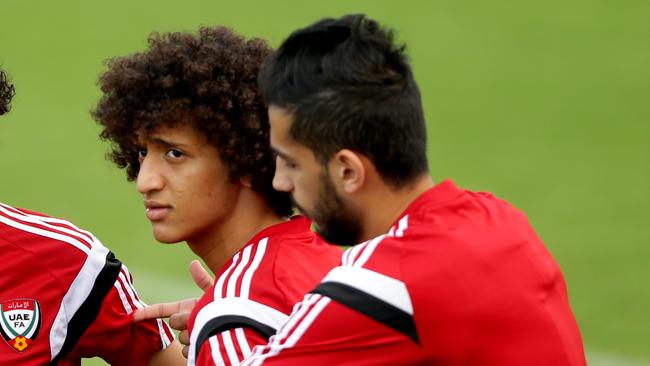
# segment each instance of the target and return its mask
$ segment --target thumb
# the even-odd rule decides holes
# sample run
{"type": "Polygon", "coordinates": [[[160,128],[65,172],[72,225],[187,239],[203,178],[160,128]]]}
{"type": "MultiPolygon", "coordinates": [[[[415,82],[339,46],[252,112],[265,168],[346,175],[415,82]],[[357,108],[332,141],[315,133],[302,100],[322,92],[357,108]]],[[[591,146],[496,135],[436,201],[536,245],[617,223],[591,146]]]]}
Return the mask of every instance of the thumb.
{"type": "Polygon", "coordinates": [[[204,292],[208,290],[212,286],[214,282],[211,276],[203,267],[198,260],[194,260],[190,263],[189,270],[193,280],[198,287],[204,292]]]}

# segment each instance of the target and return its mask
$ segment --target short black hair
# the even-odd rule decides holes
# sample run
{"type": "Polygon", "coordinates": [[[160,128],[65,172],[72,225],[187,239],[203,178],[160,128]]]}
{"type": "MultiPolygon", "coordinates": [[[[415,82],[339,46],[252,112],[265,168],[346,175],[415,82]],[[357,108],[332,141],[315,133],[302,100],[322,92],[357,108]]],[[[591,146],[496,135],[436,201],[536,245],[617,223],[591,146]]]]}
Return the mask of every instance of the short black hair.
{"type": "Polygon", "coordinates": [[[10,104],[15,92],[14,86],[10,83],[6,74],[4,71],[0,70],[0,116],[10,111],[10,104]]]}
{"type": "Polygon", "coordinates": [[[344,16],[338,19],[327,18],[292,33],[272,56],[267,59],[260,72],[259,85],[267,103],[287,110],[293,114],[294,120],[290,129],[290,138],[310,148],[324,165],[336,151],[345,148],[361,153],[372,161],[383,180],[397,188],[404,186],[428,171],[426,152],[426,130],[420,94],[407,58],[404,45],[395,45],[393,31],[360,14],[344,16]]]}
{"type": "Polygon", "coordinates": [[[110,158],[118,167],[126,170],[128,180],[135,180],[140,168],[136,132],[142,129],[149,133],[160,127],[172,127],[185,123],[197,129],[218,150],[221,160],[227,166],[232,183],[244,177],[250,181],[252,189],[262,197],[277,214],[288,217],[292,211],[290,194],[273,190],[272,183],[275,167],[275,157],[270,147],[268,114],[257,84],[257,76],[263,61],[273,50],[265,41],[258,38],[246,39],[227,27],[203,27],[197,32],[152,33],[149,38],[149,46],[146,51],[109,60],[108,69],[100,76],[99,85],[103,94],[92,114],[102,129],[100,137],[111,142],[110,158]]]}

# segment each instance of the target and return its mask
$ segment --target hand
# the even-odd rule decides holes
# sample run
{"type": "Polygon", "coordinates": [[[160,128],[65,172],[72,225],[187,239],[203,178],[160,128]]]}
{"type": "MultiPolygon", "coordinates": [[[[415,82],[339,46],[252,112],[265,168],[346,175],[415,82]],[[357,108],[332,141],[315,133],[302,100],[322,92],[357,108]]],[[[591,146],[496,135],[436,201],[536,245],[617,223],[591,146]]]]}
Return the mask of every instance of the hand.
{"type": "MultiPolygon", "coordinates": [[[[148,319],[165,318],[169,318],[169,325],[174,329],[180,331],[178,338],[179,342],[183,345],[182,352],[183,356],[187,358],[189,342],[189,334],[187,328],[189,316],[194,306],[199,300],[195,298],[191,298],[174,302],[162,303],[152,305],[139,309],[134,312],[134,321],[140,321],[148,319]]],[[[193,260],[190,264],[189,270],[195,284],[204,292],[211,288],[214,282],[211,276],[202,266],[198,260],[193,260]]]]}

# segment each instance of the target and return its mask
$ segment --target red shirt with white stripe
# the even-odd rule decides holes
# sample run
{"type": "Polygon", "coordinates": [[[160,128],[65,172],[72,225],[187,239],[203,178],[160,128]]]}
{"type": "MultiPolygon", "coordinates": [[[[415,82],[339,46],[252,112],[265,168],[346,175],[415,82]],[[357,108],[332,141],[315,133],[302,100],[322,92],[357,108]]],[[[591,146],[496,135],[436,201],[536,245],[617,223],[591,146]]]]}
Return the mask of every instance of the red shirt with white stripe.
{"type": "Polygon", "coordinates": [[[243,365],[387,365],[580,366],[586,365],[580,333],[570,307],[565,283],[560,269],[532,228],[524,214],[489,193],[478,193],[460,189],[450,181],[445,181],[422,194],[408,207],[388,233],[347,250],[342,259],[342,265],[332,270],[317,288],[307,295],[267,346],[257,347],[243,365]]]}
{"type": "Polygon", "coordinates": [[[327,272],[340,263],[342,249],[326,243],[310,230],[310,221],[295,216],[292,220],[269,227],[261,231],[226,264],[217,275],[215,285],[205,293],[193,310],[188,323],[190,332],[190,346],[188,354],[188,365],[236,365],[249,355],[255,345],[266,344],[268,338],[286,321],[295,303],[320,282],[327,272]]]}
{"type": "Polygon", "coordinates": [[[0,330],[2,334],[0,358],[0,365],[80,365],[80,358],[101,357],[111,365],[147,365],[152,355],[168,346],[173,339],[173,333],[161,319],[134,323],[131,314],[133,310],[144,306],[133,287],[132,278],[128,270],[96,237],[66,221],[0,203],[0,305],[0,330]]]}

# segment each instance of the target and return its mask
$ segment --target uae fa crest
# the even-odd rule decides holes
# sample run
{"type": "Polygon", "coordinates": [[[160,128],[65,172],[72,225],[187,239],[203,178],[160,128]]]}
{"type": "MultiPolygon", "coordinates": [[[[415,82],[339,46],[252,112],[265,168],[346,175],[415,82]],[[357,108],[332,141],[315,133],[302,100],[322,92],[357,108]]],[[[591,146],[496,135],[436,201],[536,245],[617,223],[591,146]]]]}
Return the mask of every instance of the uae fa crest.
{"type": "Polygon", "coordinates": [[[16,299],[3,302],[0,305],[0,332],[7,343],[14,349],[19,352],[23,352],[30,347],[38,335],[41,324],[41,310],[38,301],[30,299],[16,299]]]}

